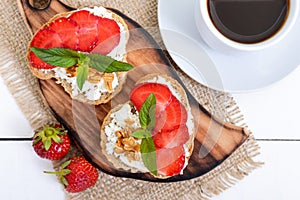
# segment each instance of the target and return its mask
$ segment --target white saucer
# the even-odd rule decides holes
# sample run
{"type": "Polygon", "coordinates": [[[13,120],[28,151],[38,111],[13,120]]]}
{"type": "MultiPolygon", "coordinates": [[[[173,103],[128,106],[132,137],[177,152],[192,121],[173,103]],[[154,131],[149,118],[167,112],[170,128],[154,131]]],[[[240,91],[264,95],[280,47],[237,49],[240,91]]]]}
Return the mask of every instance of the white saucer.
{"type": "MultiPolygon", "coordinates": [[[[211,49],[201,38],[197,30],[194,19],[195,0],[190,0],[186,1],[180,0],[158,0],[158,20],[161,33],[164,43],[172,58],[185,73],[195,80],[211,88],[234,93],[239,92],[251,91],[266,87],[282,79],[294,70],[300,63],[300,26],[294,26],[292,30],[288,33],[287,37],[280,41],[276,46],[257,52],[240,52],[233,54],[228,54],[211,49]]],[[[298,18],[295,24],[300,24],[300,18],[298,18]]]]}

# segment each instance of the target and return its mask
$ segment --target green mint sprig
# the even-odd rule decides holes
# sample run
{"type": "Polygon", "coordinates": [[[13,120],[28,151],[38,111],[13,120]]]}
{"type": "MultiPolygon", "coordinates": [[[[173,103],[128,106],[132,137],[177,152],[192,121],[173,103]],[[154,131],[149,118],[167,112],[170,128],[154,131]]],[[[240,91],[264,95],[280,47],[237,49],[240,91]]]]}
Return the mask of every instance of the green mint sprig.
{"type": "Polygon", "coordinates": [[[79,52],[70,49],[64,48],[50,48],[48,49],[33,47],[29,49],[39,58],[43,61],[53,66],[67,68],[74,66],[77,66],[76,71],[76,81],[79,89],[82,90],[83,85],[87,78],[88,74],[89,67],[93,68],[100,72],[110,73],[115,72],[127,71],[132,70],[133,66],[125,62],[117,61],[110,57],[105,55],[91,53],[91,54],[79,52]]]}
{"type": "Polygon", "coordinates": [[[141,154],[143,162],[147,168],[152,174],[157,175],[156,150],[154,142],[152,136],[151,131],[154,128],[156,120],[155,116],[156,104],[156,98],[155,96],[152,92],[147,98],[143,104],[139,113],[139,120],[141,125],[141,129],[139,129],[132,133],[131,136],[142,140],[140,147],[141,154]]]}

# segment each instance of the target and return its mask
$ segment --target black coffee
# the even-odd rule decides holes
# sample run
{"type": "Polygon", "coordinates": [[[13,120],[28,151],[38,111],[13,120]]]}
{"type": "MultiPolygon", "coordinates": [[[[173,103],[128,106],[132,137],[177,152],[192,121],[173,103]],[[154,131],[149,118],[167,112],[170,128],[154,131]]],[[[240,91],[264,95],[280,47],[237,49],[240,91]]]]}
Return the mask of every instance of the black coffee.
{"type": "Polygon", "coordinates": [[[270,37],[276,33],[282,26],[286,20],[289,7],[289,0],[208,0],[208,7],[211,19],[217,29],[225,36],[232,40],[243,43],[257,43],[262,41],[270,37]]]}

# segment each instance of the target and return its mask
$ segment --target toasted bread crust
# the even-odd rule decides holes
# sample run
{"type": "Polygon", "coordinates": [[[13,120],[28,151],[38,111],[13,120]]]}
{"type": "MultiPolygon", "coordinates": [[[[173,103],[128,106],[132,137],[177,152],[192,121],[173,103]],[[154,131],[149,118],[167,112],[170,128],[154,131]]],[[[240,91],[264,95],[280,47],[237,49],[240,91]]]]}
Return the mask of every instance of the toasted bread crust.
{"type": "MultiPolygon", "coordinates": [[[[121,91],[122,87],[126,80],[127,72],[116,72],[117,77],[118,81],[118,85],[110,92],[102,92],[100,98],[95,100],[89,100],[84,94],[80,93],[76,96],[72,95],[72,84],[66,81],[66,80],[56,76],[54,71],[50,69],[48,70],[34,68],[29,62],[29,67],[31,71],[34,75],[40,79],[44,80],[54,78],[57,80],[57,83],[61,84],[65,91],[70,95],[72,99],[85,103],[94,105],[98,105],[104,103],[106,103],[112,99],[115,95],[121,91]]],[[[108,12],[112,14],[112,18],[117,22],[121,24],[124,27],[126,42],[127,43],[129,36],[128,28],[126,22],[118,15],[109,10],[105,10],[108,12]]],[[[73,13],[73,12],[77,12],[75,11],[77,10],[73,11],[62,13],[56,15],[40,28],[41,29],[45,28],[47,26],[52,22],[57,19],[63,17],[67,17],[73,13]]],[[[31,41],[28,46],[28,52],[26,57],[29,61],[29,51],[31,41]]],[[[125,55],[121,61],[126,62],[126,55],[125,55]]]]}
{"type": "MultiPolygon", "coordinates": [[[[115,167],[119,169],[123,169],[131,172],[134,173],[139,171],[138,169],[128,166],[122,162],[121,162],[119,158],[117,158],[113,155],[107,153],[106,149],[107,137],[105,133],[105,127],[109,125],[112,119],[111,115],[121,109],[124,104],[123,104],[117,106],[110,111],[105,118],[101,127],[101,131],[100,135],[101,139],[100,145],[102,151],[107,158],[114,166],[115,167]]],[[[150,74],[141,78],[136,84],[147,82],[148,82],[159,77],[162,77],[170,83],[171,83],[172,87],[178,91],[179,91],[180,95],[181,95],[181,99],[179,99],[184,106],[189,112],[190,110],[190,106],[185,92],[181,85],[174,79],[170,77],[165,75],[155,74],[150,74]]],[[[190,132],[190,137],[186,144],[188,151],[186,155],[187,162],[190,157],[192,153],[194,146],[195,129],[194,126],[191,134],[190,132]]],[[[165,176],[159,175],[154,177],[162,179],[168,178],[168,176],[165,176]]],[[[125,103],[129,103],[132,107],[134,107],[130,101],[125,103]]]]}

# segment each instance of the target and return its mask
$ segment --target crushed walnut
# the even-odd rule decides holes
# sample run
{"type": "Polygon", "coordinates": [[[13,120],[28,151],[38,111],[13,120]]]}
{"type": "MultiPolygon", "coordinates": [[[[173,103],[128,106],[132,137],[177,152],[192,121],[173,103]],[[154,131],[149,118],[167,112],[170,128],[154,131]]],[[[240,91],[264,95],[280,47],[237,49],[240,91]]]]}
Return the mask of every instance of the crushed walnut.
{"type": "Polygon", "coordinates": [[[95,69],[91,68],[89,68],[89,74],[87,78],[88,81],[95,84],[99,83],[104,74],[103,72],[100,72],[95,69]]]}
{"type": "MultiPolygon", "coordinates": [[[[96,84],[100,82],[103,77],[105,87],[109,92],[113,91],[113,87],[112,84],[114,80],[114,74],[112,73],[106,73],[100,72],[95,69],[91,68],[89,68],[89,73],[87,79],[90,83],[92,83],[96,84]]],[[[66,68],[66,72],[69,77],[75,77],[76,75],[77,66],[73,66],[73,67],[66,68]]]]}
{"type": "Polygon", "coordinates": [[[140,153],[139,155],[140,149],[140,145],[137,139],[129,135],[133,132],[132,131],[130,127],[124,128],[126,129],[116,131],[115,133],[118,138],[117,143],[116,141],[116,146],[114,149],[114,151],[118,154],[124,153],[124,154],[128,159],[130,161],[136,161],[140,160],[140,153]]]}
{"type": "Polygon", "coordinates": [[[114,74],[112,73],[104,73],[103,79],[104,79],[106,89],[109,91],[112,91],[113,89],[112,83],[114,79],[114,74]]]}
{"type": "Polygon", "coordinates": [[[76,72],[77,66],[73,66],[73,67],[66,68],[66,72],[69,77],[75,77],[76,76],[76,72]]]}

